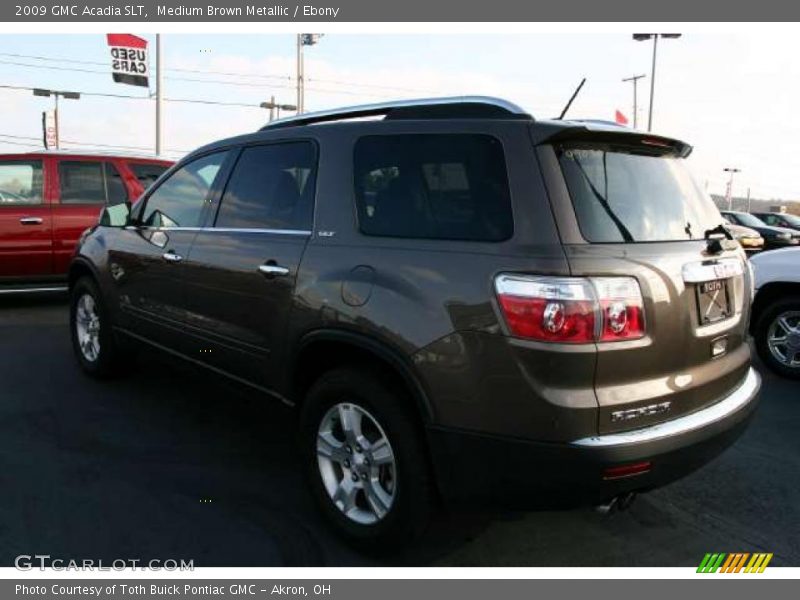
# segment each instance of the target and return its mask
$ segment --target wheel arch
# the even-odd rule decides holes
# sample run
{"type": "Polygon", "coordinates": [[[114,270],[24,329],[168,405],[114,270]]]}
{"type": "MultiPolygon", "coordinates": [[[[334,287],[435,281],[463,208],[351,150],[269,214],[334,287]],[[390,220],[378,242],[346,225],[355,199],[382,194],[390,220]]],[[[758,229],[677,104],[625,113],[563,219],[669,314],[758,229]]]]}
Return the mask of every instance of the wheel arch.
{"type": "Polygon", "coordinates": [[[409,361],[401,353],[385,343],[355,332],[333,329],[320,329],[306,334],[299,343],[291,361],[289,388],[290,398],[299,405],[306,392],[315,379],[325,371],[346,364],[364,364],[378,369],[385,375],[394,378],[403,388],[414,403],[415,412],[423,426],[433,422],[435,414],[424,387],[409,361]]]}
{"type": "Polygon", "coordinates": [[[86,260],[82,258],[76,258],[70,264],[68,272],[68,288],[71,290],[79,279],[84,276],[88,276],[93,278],[97,283],[99,280],[97,273],[93,266],[86,260]]]}
{"type": "Polygon", "coordinates": [[[800,283],[796,282],[777,281],[768,283],[759,288],[756,294],[751,311],[750,332],[755,334],[755,329],[764,310],[776,300],[791,294],[800,294],[800,283]]]}

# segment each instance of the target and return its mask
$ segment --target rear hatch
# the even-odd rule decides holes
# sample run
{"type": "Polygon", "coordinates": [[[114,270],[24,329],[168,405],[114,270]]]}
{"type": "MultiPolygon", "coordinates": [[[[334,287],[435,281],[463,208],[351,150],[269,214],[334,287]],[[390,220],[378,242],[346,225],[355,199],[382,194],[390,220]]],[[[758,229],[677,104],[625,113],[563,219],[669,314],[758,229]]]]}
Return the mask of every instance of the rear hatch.
{"type": "Polygon", "coordinates": [[[745,337],[751,295],[747,260],[738,244],[728,242],[719,226],[723,221],[712,201],[694,181],[683,164],[691,148],[680,142],[623,130],[594,132],[586,128],[563,132],[540,149],[540,157],[549,154],[551,198],[568,206],[554,206],[573,277],[633,277],[639,285],[643,306],[644,332],[640,338],[597,342],[595,391],[599,407],[598,432],[605,433],[635,429],[696,411],[725,397],[741,383],[749,367],[749,349],[745,337]]]}

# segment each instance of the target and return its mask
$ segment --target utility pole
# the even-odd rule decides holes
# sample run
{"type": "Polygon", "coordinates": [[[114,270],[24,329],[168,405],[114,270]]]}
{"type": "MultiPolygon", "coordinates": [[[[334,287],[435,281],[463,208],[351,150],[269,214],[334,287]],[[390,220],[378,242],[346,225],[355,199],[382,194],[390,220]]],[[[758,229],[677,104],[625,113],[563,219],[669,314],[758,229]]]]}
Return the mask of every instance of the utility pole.
{"type": "Polygon", "coordinates": [[[747,192],[747,212],[749,213],[751,210],[751,191],[749,186],[748,185],[747,192]]]}
{"type": "Polygon", "coordinates": [[[659,38],[670,39],[680,38],[682,34],[668,33],[644,33],[640,34],[633,34],[634,41],[643,41],[653,39],[653,48],[651,74],[651,79],[648,121],[648,133],[652,130],[654,95],[656,70],[657,48],[657,43],[659,38]]]}
{"type": "Polygon", "coordinates": [[[311,46],[317,43],[323,34],[318,34],[302,33],[297,35],[296,43],[297,47],[297,100],[296,104],[298,114],[305,112],[304,97],[304,86],[305,82],[304,69],[304,46],[311,46]]]}
{"type": "Polygon", "coordinates": [[[157,71],[156,76],[156,121],[155,128],[156,132],[155,147],[155,152],[157,156],[161,156],[163,145],[162,147],[163,133],[162,127],[163,115],[163,76],[162,59],[161,34],[156,34],[156,67],[157,71]]]}
{"type": "Polygon", "coordinates": [[[628,78],[625,78],[621,81],[626,82],[632,82],[633,86],[633,128],[636,129],[637,128],[638,114],[637,89],[638,80],[643,78],[646,76],[643,74],[641,75],[635,75],[628,78]]]}
{"type": "Polygon", "coordinates": [[[734,174],[740,172],[739,168],[726,167],[722,170],[730,174],[729,179],[727,193],[727,198],[728,210],[732,210],[732,196],[733,198],[732,190],[734,174]]]}
{"type": "Polygon", "coordinates": [[[59,111],[59,97],[62,97],[66,99],[79,100],[80,98],[80,93],[76,92],[60,91],[47,89],[33,88],[33,96],[46,97],[54,97],[54,117],[56,149],[60,149],[60,134],[59,111]]]}

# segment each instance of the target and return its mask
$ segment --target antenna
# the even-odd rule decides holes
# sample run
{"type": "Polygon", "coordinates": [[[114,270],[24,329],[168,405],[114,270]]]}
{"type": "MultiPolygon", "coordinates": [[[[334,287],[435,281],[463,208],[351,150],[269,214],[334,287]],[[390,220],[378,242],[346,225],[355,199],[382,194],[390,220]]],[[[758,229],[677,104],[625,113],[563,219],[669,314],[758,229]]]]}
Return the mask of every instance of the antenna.
{"type": "Polygon", "coordinates": [[[586,81],[586,78],[584,77],[579,84],[572,95],[557,120],[562,120],[571,106],[574,100],[582,88],[586,81]]]}

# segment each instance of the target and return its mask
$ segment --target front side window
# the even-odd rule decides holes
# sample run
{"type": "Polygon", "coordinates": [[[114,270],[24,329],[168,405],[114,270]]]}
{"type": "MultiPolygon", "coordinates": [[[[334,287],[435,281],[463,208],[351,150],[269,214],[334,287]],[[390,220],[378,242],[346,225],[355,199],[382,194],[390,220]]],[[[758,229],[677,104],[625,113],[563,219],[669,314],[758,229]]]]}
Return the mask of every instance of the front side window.
{"type": "Polygon", "coordinates": [[[498,139],[487,135],[467,134],[411,134],[363,137],[356,143],[354,157],[356,202],[360,229],[363,233],[376,236],[497,242],[507,239],[513,234],[513,223],[509,187],[503,148],[498,139]]]}
{"type": "Polygon", "coordinates": [[[206,199],[229,151],[221,151],[196,159],[176,171],[167,179],[148,197],[139,221],[141,225],[149,227],[200,227],[206,199]]]}
{"type": "Polygon", "coordinates": [[[105,204],[114,205],[124,203],[128,198],[127,191],[119,173],[115,166],[109,162],[91,161],[59,161],[59,175],[60,203],[65,204],[105,204]]]}
{"type": "Polygon", "coordinates": [[[684,159],[669,155],[659,155],[644,149],[598,145],[577,145],[558,148],[557,153],[583,237],[591,243],[620,242],[629,243],[704,239],[706,231],[720,224],[720,215],[710,198],[696,184],[683,164],[684,159]]]}
{"type": "Polygon", "coordinates": [[[312,225],[313,199],[315,188],[316,154],[314,145],[310,142],[291,142],[244,148],[236,163],[222,198],[216,222],[218,228],[274,229],[283,230],[310,230],[312,225]]]}
{"type": "Polygon", "coordinates": [[[9,161],[0,163],[0,206],[13,205],[34,205],[42,203],[42,190],[43,186],[42,161],[9,161]]]}

